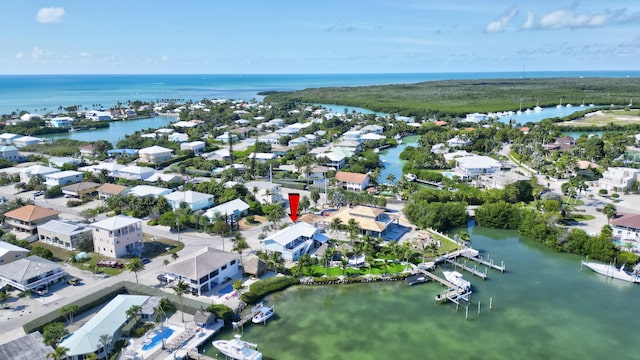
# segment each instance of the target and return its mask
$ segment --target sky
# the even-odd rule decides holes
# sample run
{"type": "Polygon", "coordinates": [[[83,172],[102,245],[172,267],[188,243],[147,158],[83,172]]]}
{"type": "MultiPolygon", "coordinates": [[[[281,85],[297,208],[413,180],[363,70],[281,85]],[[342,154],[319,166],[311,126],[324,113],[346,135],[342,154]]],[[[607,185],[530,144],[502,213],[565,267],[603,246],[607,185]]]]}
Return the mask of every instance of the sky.
{"type": "Polygon", "coordinates": [[[310,74],[345,73],[404,73],[526,71],[599,71],[638,70],[640,62],[640,1],[628,0],[548,1],[461,0],[457,1],[429,0],[333,0],[313,1],[291,0],[242,0],[224,1],[202,0],[118,0],[100,1],[0,0],[0,74],[310,74]]]}

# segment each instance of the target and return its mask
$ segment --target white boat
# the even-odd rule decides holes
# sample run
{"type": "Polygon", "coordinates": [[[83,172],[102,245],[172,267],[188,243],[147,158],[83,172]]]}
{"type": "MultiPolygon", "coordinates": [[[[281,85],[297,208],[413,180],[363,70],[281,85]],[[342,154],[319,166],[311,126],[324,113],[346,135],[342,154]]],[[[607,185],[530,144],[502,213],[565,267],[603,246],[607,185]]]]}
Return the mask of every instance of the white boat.
{"type": "Polygon", "coordinates": [[[257,313],[253,316],[252,321],[255,324],[266,323],[266,321],[273,317],[274,313],[274,306],[268,307],[261,304],[260,305],[260,306],[255,308],[257,308],[257,313]]]}
{"type": "Polygon", "coordinates": [[[471,283],[468,281],[464,279],[462,274],[456,271],[443,271],[443,274],[446,279],[447,280],[463,290],[467,290],[471,288],[471,283]]]}
{"type": "Polygon", "coordinates": [[[380,149],[379,151],[379,148],[374,148],[373,151],[375,153],[379,153],[380,149]]]}
{"type": "Polygon", "coordinates": [[[237,334],[230,340],[216,340],[212,342],[212,345],[222,353],[230,358],[238,360],[262,360],[262,353],[257,351],[257,344],[252,343],[241,340],[241,335],[237,334]]]}
{"type": "Polygon", "coordinates": [[[636,283],[640,283],[640,277],[632,273],[629,273],[624,270],[624,264],[619,269],[612,265],[601,264],[599,263],[582,261],[582,265],[586,267],[599,274],[609,277],[629,282],[636,283]]]}
{"type": "Polygon", "coordinates": [[[412,174],[411,175],[410,173],[405,175],[405,179],[410,182],[412,182],[416,180],[417,179],[416,175],[412,174]]]}
{"type": "Polygon", "coordinates": [[[535,108],[534,106],[534,111],[536,112],[540,112],[544,109],[543,108],[537,105],[536,106],[535,108]]]}
{"type": "Polygon", "coordinates": [[[402,136],[400,134],[396,134],[393,138],[397,141],[398,144],[402,144],[402,136]]]}
{"type": "Polygon", "coordinates": [[[561,108],[563,107],[562,102],[563,98],[560,98],[560,102],[557,106],[556,104],[556,108],[561,108]]]}

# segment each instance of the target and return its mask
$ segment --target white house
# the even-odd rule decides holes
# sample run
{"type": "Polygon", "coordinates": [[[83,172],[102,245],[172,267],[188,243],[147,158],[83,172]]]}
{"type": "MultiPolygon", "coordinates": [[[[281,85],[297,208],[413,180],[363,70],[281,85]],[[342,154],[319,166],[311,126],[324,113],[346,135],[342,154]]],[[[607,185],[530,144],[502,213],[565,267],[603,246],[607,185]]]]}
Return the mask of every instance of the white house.
{"type": "Polygon", "coordinates": [[[187,134],[183,133],[177,133],[177,132],[169,135],[168,138],[169,141],[178,142],[185,142],[187,141],[189,137],[187,134]]]}
{"type": "Polygon", "coordinates": [[[374,125],[369,125],[365,126],[359,130],[363,133],[361,134],[373,133],[378,134],[382,134],[384,130],[384,128],[383,126],[372,124],[374,125]]]}
{"type": "Polygon", "coordinates": [[[22,136],[22,135],[15,134],[9,133],[3,133],[1,134],[0,135],[0,144],[10,145],[13,144],[13,140],[18,138],[22,136]]]}
{"type": "Polygon", "coordinates": [[[42,139],[30,136],[23,136],[12,140],[13,144],[18,148],[30,145],[34,145],[43,142],[43,140],[42,139]]]}
{"type": "Polygon", "coordinates": [[[469,146],[473,143],[472,142],[471,140],[455,136],[455,137],[446,141],[448,146],[451,147],[458,147],[469,146]]]}
{"type": "Polygon", "coordinates": [[[360,136],[360,141],[364,142],[379,141],[385,139],[386,137],[382,135],[375,133],[367,133],[360,136]]]}
{"type": "Polygon", "coordinates": [[[477,113],[473,113],[471,114],[467,114],[465,120],[465,121],[470,122],[476,122],[487,121],[488,119],[488,115],[486,114],[477,113]]]}
{"type": "Polygon", "coordinates": [[[180,149],[183,150],[190,150],[194,152],[194,154],[198,154],[204,151],[206,147],[206,145],[204,141],[193,141],[191,142],[184,142],[180,144],[180,149]]]}
{"type": "Polygon", "coordinates": [[[204,215],[212,220],[214,220],[221,216],[226,216],[228,221],[234,221],[238,220],[242,217],[247,215],[250,207],[247,203],[240,199],[235,199],[230,201],[209,209],[206,211],[204,215]]]}
{"type": "Polygon", "coordinates": [[[312,252],[330,239],[327,236],[321,233],[319,229],[305,222],[298,222],[269,236],[263,240],[263,246],[266,251],[275,251],[280,252],[285,260],[295,261],[301,256],[312,252]]]}
{"type": "Polygon", "coordinates": [[[327,152],[325,153],[317,154],[315,159],[326,159],[323,165],[334,168],[339,170],[344,167],[346,159],[344,155],[333,152],[327,152]]]}
{"type": "Polygon", "coordinates": [[[347,140],[356,141],[360,142],[360,138],[362,134],[361,131],[353,130],[352,130],[344,133],[343,136],[344,140],[347,140]]]}
{"type": "Polygon", "coordinates": [[[56,117],[49,120],[48,121],[49,126],[55,128],[71,127],[71,123],[75,120],[73,118],[66,116],[64,117],[56,117]]]}
{"type": "Polygon", "coordinates": [[[74,165],[78,165],[82,163],[80,159],[69,157],[50,157],[48,161],[50,166],[60,168],[67,164],[74,165]]]}
{"type": "Polygon", "coordinates": [[[95,165],[91,165],[82,167],[77,170],[85,172],[90,172],[94,174],[98,174],[105,171],[108,176],[113,176],[120,169],[125,168],[125,165],[122,165],[115,162],[103,162],[95,165]]]}
{"type": "Polygon", "coordinates": [[[193,255],[182,260],[169,264],[166,268],[166,278],[173,280],[180,280],[189,285],[189,292],[194,295],[199,296],[204,294],[213,289],[227,280],[235,277],[238,273],[238,255],[234,253],[216,249],[209,247],[204,247],[193,255]]]}
{"type": "Polygon", "coordinates": [[[20,247],[4,241],[0,241],[0,266],[17,260],[22,258],[26,258],[29,254],[30,250],[20,247]]]}
{"type": "Polygon", "coordinates": [[[94,223],[90,225],[93,229],[93,239],[94,251],[102,255],[114,258],[123,257],[127,255],[138,255],[144,247],[142,235],[142,223],[140,219],[122,215],[117,215],[94,223]]]}
{"type": "Polygon", "coordinates": [[[443,154],[448,153],[449,149],[447,147],[444,143],[440,143],[433,145],[431,148],[431,152],[435,154],[443,154]]]}
{"type": "Polygon", "coordinates": [[[236,142],[238,139],[237,135],[229,133],[230,132],[224,132],[224,133],[216,137],[216,140],[220,141],[224,143],[228,143],[230,138],[233,142],[236,142]]]}
{"type": "Polygon", "coordinates": [[[210,153],[201,155],[206,159],[209,160],[226,161],[230,159],[231,154],[228,148],[221,148],[210,153]]]}
{"type": "Polygon", "coordinates": [[[110,113],[106,111],[102,111],[90,110],[92,111],[88,111],[85,113],[85,117],[91,120],[96,121],[107,121],[112,119],[112,117],[110,113]]]}
{"type": "Polygon", "coordinates": [[[34,165],[24,169],[20,173],[20,181],[24,183],[29,183],[32,177],[40,175],[44,181],[45,176],[51,174],[60,172],[61,170],[41,165],[34,165]]]}
{"type": "Polygon", "coordinates": [[[131,188],[127,193],[132,195],[135,197],[140,197],[151,196],[156,197],[161,196],[165,196],[171,193],[173,191],[170,189],[159,187],[148,185],[138,185],[131,188]]]}
{"type": "Polygon", "coordinates": [[[127,179],[132,180],[143,180],[149,177],[155,173],[154,169],[147,167],[142,167],[134,165],[130,165],[125,167],[119,168],[113,171],[113,176],[119,178],[127,179]]]}
{"type": "Polygon", "coordinates": [[[148,163],[155,164],[163,162],[171,159],[173,153],[172,149],[165,148],[160,146],[155,145],[153,146],[141,149],[138,152],[141,161],[148,163]]]}
{"type": "Polygon", "coordinates": [[[501,169],[502,165],[499,161],[487,156],[472,155],[470,156],[461,157],[456,159],[456,171],[461,174],[463,179],[474,178],[482,175],[495,173],[501,169]]]}
{"type": "Polygon", "coordinates": [[[63,171],[46,175],[45,176],[45,184],[50,187],[51,186],[62,186],[73,183],[81,182],[83,179],[83,173],[78,171],[72,170],[66,170],[68,171],[63,171]]]}
{"type": "Polygon", "coordinates": [[[337,182],[337,185],[342,187],[345,189],[355,191],[362,191],[366,189],[369,185],[369,178],[367,174],[354,173],[341,171],[335,173],[335,178],[337,182]]]}
{"type": "Polygon", "coordinates": [[[48,287],[48,285],[61,281],[68,275],[61,264],[36,256],[29,256],[0,266],[0,280],[9,285],[21,291],[32,291],[41,287],[48,287]]]}
{"type": "Polygon", "coordinates": [[[251,160],[255,159],[257,161],[261,162],[265,162],[269,160],[273,160],[277,158],[277,155],[273,153],[253,153],[249,154],[248,159],[251,160]]]}
{"type": "Polygon", "coordinates": [[[13,162],[20,160],[18,149],[14,146],[9,146],[0,146],[0,157],[13,162]]]}
{"type": "Polygon", "coordinates": [[[310,142],[309,141],[306,137],[298,137],[294,139],[293,139],[288,142],[288,146],[293,148],[299,145],[306,145],[310,142]]]}
{"type": "Polygon", "coordinates": [[[279,144],[279,140],[281,136],[275,133],[269,133],[265,135],[263,135],[258,137],[258,141],[265,143],[271,144],[272,145],[279,144]]]}
{"type": "Polygon", "coordinates": [[[602,177],[599,181],[600,188],[610,191],[621,191],[628,190],[634,180],[636,181],[640,181],[640,169],[620,167],[610,167],[604,172],[602,177]]]}
{"type": "Polygon", "coordinates": [[[263,204],[271,204],[280,202],[284,201],[281,191],[281,187],[280,184],[270,183],[272,182],[256,181],[245,182],[244,186],[251,192],[255,194],[254,195],[259,202],[263,204]]]}
{"type": "Polygon", "coordinates": [[[623,242],[632,242],[640,243],[640,214],[628,213],[619,213],[615,218],[611,220],[612,232],[614,237],[621,240],[623,242]]]}
{"type": "Polygon", "coordinates": [[[179,208],[182,203],[185,203],[191,210],[195,211],[209,208],[213,206],[214,202],[214,196],[209,194],[189,190],[184,192],[180,191],[176,191],[165,195],[164,196],[167,200],[174,211],[179,208]]]}
{"type": "Polygon", "coordinates": [[[297,127],[288,126],[281,129],[276,130],[276,132],[275,133],[280,136],[292,136],[297,134],[300,130],[300,129],[301,128],[297,127]]]}
{"type": "Polygon", "coordinates": [[[184,181],[184,179],[181,175],[168,173],[160,173],[158,172],[144,179],[145,182],[156,183],[154,182],[176,183],[180,183],[184,181]]]}
{"type": "Polygon", "coordinates": [[[37,226],[39,242],[45,243],[69,250],[76,250],[82,248],[92,248],[93,239],[92,236],[92,229],[85,224],[68,221],[63,221],[54,219],[37,226]]]}

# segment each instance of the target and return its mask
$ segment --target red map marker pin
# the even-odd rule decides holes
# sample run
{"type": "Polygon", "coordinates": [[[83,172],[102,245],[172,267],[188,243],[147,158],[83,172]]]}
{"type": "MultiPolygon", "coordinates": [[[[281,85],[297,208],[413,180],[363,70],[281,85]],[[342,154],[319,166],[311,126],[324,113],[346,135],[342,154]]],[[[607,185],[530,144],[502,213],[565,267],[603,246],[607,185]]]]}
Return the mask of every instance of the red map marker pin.
{"type": "Polygon", "coordinates": [[[298,193],[291,193],[288,195],[291,213],[289,216],[293,223],[295,223],[298,217],[298,207],[300,198],[300,194],[298,193]]]}

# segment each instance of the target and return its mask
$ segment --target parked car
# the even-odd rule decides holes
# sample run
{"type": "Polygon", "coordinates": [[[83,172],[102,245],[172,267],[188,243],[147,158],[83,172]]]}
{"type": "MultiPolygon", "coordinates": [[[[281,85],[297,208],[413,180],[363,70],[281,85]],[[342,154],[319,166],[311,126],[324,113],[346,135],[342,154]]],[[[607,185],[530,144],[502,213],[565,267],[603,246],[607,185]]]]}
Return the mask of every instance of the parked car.
{"type": "Polygon", "coordinates": [[[162,282],[167,283],[168,281],[167,276],[166,278],[165,274],[161,274],[157,276],[157,279],[162,282]]]}
{"type": "Polygon", "coordinates": [[[44,296],[48,291],[46,287],[39,287],[36,289],[37,293],[41,296],[44,296]]]}
{"type": "Polygon", "coordinates": [[[74,277],[70,279],[66,282],[70,285],[76,286],[77,285],[80,283],[80,279],[74,277]]]}
{"type": "Polygon", "coordinates": [[[44,194],[44,191],[35,191],[33,194],[34,197],[40,196],[44,194]]]}
{"type": "Polygon", "coordinates": [[[141,260],[143,264],[147,264],[151,262],[151,259],[148,258],[144,258],[141,260]]]}

